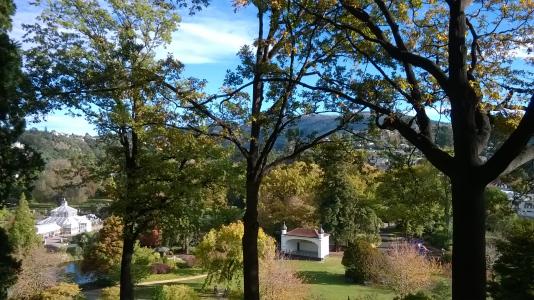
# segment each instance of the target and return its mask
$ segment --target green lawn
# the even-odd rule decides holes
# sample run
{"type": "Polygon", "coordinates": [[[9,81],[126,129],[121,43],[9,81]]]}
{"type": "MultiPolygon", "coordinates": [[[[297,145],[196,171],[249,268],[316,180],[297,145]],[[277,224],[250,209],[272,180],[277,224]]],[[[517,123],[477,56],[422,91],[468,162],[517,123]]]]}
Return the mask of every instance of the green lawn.
{"type": "MultiPolygon", "coordinates": [[[[371,296],[373,300],[390,300],[394,298],[393,292],[384,288],[346,283],[344,276],[344,268],[341,264],[341,256],[331,256],[321,262],[317,261],[304,261],[296,260],[291,262],[310,288],[311,295],[311,299],[316,300],[322,299],[329,300],[345,300],[349,297],[353,298],[358,297],[371,296]]],[[[172,279],[202,274],[201,270],[196,268],[186,269],[178,269],[174,272],[170,274],[156,274],[152,275],[143,281],[151,281],[172,279]]],[[[204,278],[181,282],[175,284],[184,284],[193,288],[202,295],[202,299],[214,299],[210,293],[202,293],[201,288],[204,281],[204,278]]],[[[145,286],[141,287],[136,287],[136,299],[149,299],[154,292],[155,286],[145,286]]],[[[207,291],[211,291],[212,287],[207,287],[207,291]]]]}
{"type": "Polygon", "coordinates": [[[164,280],[176,279],[179,278],[192,276],[199,275],[203,273],[201,269],[199,268],[176,268],[173,272],[166,274],[154,274],[148,275],[150,276],[146,278],[141,282],[146,282],[164,280]]]}
{"type": "Polygon", "coordinates": [[[341,262],[341,256],[329,256],[323,262],[315,261],[291,261],[301,276],[302,275],[310,289],[313,299],[328,299],[337,300],[335,299],[345,300],[349,297],[373,296],[373,300],[390,300],[395,297],[392,291],[378,287],[366,286],[358,285],[345,282],[344,273],[344,268],[341,262]]]}

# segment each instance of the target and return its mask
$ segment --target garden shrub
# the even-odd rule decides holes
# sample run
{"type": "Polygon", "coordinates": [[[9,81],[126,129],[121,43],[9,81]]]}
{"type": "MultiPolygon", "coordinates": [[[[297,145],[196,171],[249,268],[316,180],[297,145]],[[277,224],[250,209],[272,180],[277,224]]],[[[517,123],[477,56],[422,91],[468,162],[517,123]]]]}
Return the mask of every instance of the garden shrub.
{"type": "Polygon", "coordinates": [[[418,250],[413,245],[407,244],[399,244],[388,253],[385,257],[385,263],[378,275],[379,281],[388,287],[394,290],[398,295],[403,296],[426,289],[431,287],[434,282],[432,275],[443,273],[441,267],[436,261],[420,255],[418,250]]]}
{"type": "Polygon", "coordinates": [[[180,255],[177,256],[177,257],[184,262],[185,266],[190,268],[196,266],[197,262],[196,263],[196,258],[194,255],[182,254],[180,255]]]}
{"type": "Polygon", "coordinates": [[[118,286],[112,286],[114,287],[110,287],[102,289],[101,295],[101,299],[104,300],[116,300],[120,299],[120,287],[118,286]]]}
{"type": "Polygon", "coordinates": [[[171,272],[172,268],[168,265],[164,263],[153,263],[151,267],[151,273],[154,274],[167,274],[171,272]]]}
{"type": "Polygon", "coordinates": [[[366,241],[359,239],[349,244],[343,255],[342,263],[345,267],[345,277],[355,283],[364,283],[364,282],[372,279],[373,275],[373,269],[372,267],[380,255],[379,251],[366,241]]]}
{"type": "MultiPolygon", "coordinates": [[[[134,282],[137,283],[147,277],[151,274],[151,266],[160,259],[159,254],[155,252],[151,249],[146,247],[140,247],[138,243],[136,243],[132,260],[131,271],[134,282]]],[[[118,264],[113,266],[113,268],[108,277],[113,282],[118,282],[120,278],[120,264],[118,264]]]]}
{"type": "Polygon", "coordinates": [[[75,258],[79,258],[83,256],[83,249],[78,245],[74,244],[67,246],[66,252],[75,258]]]}
{"type": "Polygon", "coordinates": [[[411,293],[404,296],[399,296],[394,298],[394,300],[434,300],[434,298],[428,295],[423,292],[418,292],[414,294],[411,293]]]}
{"type": "Polygon", "coordinates": [[[307,299],[308,291],[302,279],[298,275],[296,271],[286,260],[281,259],[277,259],[273,258],[267,258],[261,261],[260,272],[260,298],[264,300],[293,299],[294,300],[307,299]]]}
{"type": "Polygon", "coordinates": [[[64,300],[81,299],[81,290],[78,285],[74,284],[64,283],[60,283],[59,285],[51,287],[42,292],[36,297],[33,298],[36,300],[64,300]]]}
{"type": "Polygon", "coordinates": [[[493,299],[497,300],[504,299],[534,299],[534,220],[524,219],[514,221],[504,233],[504,240],[498,241],[496,244],[497,251],[500,255],[495,262],[494,267],[495,278],[489,284],[489,291],[493,299]]]}
{"type": "Polygon", "coordinates": [[[200,298],[196,292],[190,287],[185,285],[167,285],[163,286],[159,286],[156,290],[152,300],[174,300],[178,299],[183,300],[199,300],[200,298]]]}

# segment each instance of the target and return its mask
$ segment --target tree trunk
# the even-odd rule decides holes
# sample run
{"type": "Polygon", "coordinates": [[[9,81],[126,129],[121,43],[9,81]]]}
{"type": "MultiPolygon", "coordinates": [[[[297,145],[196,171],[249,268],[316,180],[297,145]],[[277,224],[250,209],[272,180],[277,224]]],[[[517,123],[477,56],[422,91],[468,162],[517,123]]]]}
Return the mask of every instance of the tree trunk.
{"type": "Polygon", "coordinates": [[[257,208],[259,196],[260,181],[250,178],[254,176],[247,176],[246,189],[246,211],[243,219],[244,223],[244,233],[242,241],[243,253],[243,265],[244,287],[244,299],[249,300],[259,300],[259,274],[258,251],[257,245],[259,225],[257,220],[258,212],[257,208]]]}
{"type": "Polygon", "coordinates": [[[120,284],[120,300],[134,300],[134,289],[133,280],[131,272],[132,259],[134,251],[135,239],[131,234],[126,234],[127,230],[125,227],[125,232],[123,245],[123,249],[121,261],[120,284]]]}
{"type": "Polygon", "coordinates": [[[485,185],[471,181],[462,176],[462,178],[452,178],[453,221],[452,288],[454,300],[481,300],[486,299],[486,272],[485,249],[485,210],[484,195],[485,185]]]}

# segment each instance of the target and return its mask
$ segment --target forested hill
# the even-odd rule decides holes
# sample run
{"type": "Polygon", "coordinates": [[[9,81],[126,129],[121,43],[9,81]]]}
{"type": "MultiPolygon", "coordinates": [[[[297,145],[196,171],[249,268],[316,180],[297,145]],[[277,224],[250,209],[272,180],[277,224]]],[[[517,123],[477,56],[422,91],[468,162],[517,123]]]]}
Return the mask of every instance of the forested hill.
{"type": "Polygon", "coordinates": [[[34,129],[30,129],[23,134],[20,138],[20,142],[27,144],[36,150],[40,152],[43,158],[47,162],[56,159],[65,159],[82,156],[88,156],[94,159],[101,150],[101,147],[98,147],[98,139],[87,134],[83,136],[71,134],[59,133],[55,131],[41,131],[34,129]]]}
{"type": "MultiPolygon", "coordinates": [[[[84,179],[84,173],[88,172],[87,165],[97,165],[98,158],[103,155],[103,148],[97,137],[88,135],[82,136],[55,132],[41,131],[32,129],[21,135],[20,142],[28,145],[40,152],[46,163],[44,170],[34,184],[32,195],[37,202],[58,202],[60,198],[65,197],[74,204],[83,202],[92,197],[99,197],[100,183],[84,179]]],[[[315,136],[332,129],[339,123],[335,115],[317,115],[303,118],[299,122],[297,127],[291,130],[302,137],[315,136]]],[[[387,144],[399,145],[405,143],[398,133],[381,129],[377,135],[367,135],[367,142],[357,144],[363,148],[378,149],[387,144]],[[370,144],[370,140],[379,142],[370,144]]],[[[444,124],[436,134],[438,145],[450,146],[452,133],[449,124],[444,124]]],[[[351,130],[365,134],[371,121],[368,114],[362,114],[361,118],[349,126],[351,130]]],[[[281,150],[287,146],[287,135],[281,135],[274,148],[281,150]]]]}
{"type": "Polygon", "coordinates": [[[46,163],[45,168],[33,185],[32,198],[38,202],[58,202],[63,197],[65,197],[74,204],[83,202],[90,198],[97,196],[100,188],[100,183],[87,179],[88,175],[87,166],[94,165],[103,150],[99,143],[97,138],[89,135],[82,136],[55,132],[41,131],[34,129],[30,129],[23,134],[19,140],[23,143],[28,145],[40,153],[46,163]]]}
{"type": "MultiPolygon", "coordinates": [[[[83,136],[71,134],[60,133],[53,131],[39,131],[35,129],[31,129],[24,133],[20,139],[21,142],[29,145],[41,153],[43,159],[47,162],[57,159],[66,159],[83,156],[88,156],[91,158],[95,158],[101,154],[103,148],[99,146],[97,137],[94,137],[87,134],[83,136]]],[[[336,115],[315,115],[306,117],[300,120],[297,127],[299,135],[303,137],[312,136],[326,132],[336,127],[338,123],[336,115]]],[[[436,129],[436,142],[441,146],[452,146],[452,131],[449,124],[442,123],[438,132],[436,129]]],[[[349,128],[354,131],[363,132],[367,130],[371,121],[368,113],[362,113],[361,117],[356,121],[350,124],[349,128]]],[[[380,139],[384,141],[394,142],[400,142],[400,138],[397,133],[390,133],[386,131],[380,133],[380,139]]],[[[276,148],[283,149],[287,142],[285,136],[281,136],[277,142],[276,148]]]]}

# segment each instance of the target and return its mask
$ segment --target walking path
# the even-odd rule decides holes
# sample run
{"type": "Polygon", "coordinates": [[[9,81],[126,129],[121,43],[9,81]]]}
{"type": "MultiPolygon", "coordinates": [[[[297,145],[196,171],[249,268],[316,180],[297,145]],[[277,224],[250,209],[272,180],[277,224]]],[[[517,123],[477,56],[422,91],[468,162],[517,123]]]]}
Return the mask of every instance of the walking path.
{"type": "Polygon", "coordinates": [[[197,279],[203,278],[207,276],[207,274],[203,274],[201,275],[197,275],[193,276],[183,277],[172,279],[165,280],[151,281],[139,283],[138,282],[137,286],[146,286],[160,284],[172,283],[179,282],[187,281],[197,279]]]}

